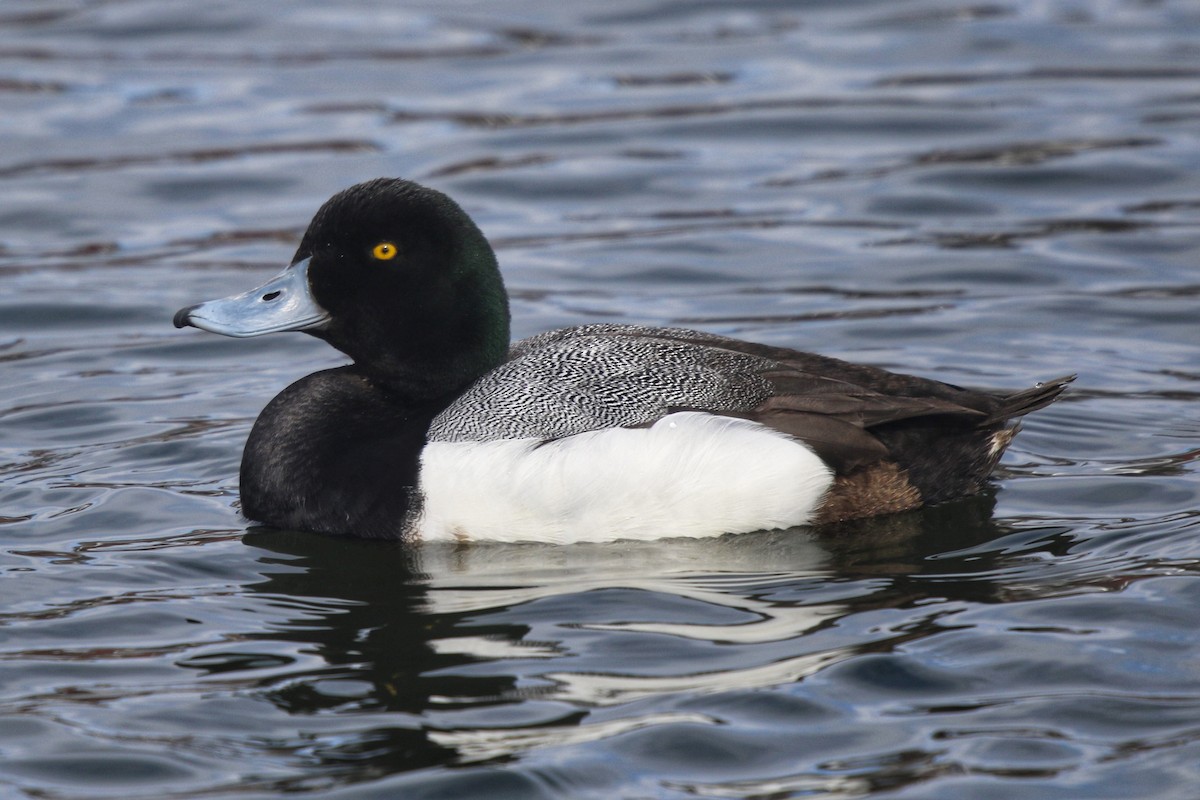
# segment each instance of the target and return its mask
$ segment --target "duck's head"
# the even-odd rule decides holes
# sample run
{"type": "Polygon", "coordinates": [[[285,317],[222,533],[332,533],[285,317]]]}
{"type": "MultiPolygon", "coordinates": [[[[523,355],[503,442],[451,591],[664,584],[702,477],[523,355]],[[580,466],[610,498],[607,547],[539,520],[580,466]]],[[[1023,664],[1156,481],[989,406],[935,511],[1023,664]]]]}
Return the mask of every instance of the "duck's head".
{"type": "Polygon", "coordinates": [[[510,336],[507,299],[493,251],[477,226],[458,205],[441,193],[402,179],[380,179],[353,186],[333,196],[318,210],[303,237],[290,266],[262,286],[245,293],[184,308],[175,314],[175,327],[191,326],[233,337],[249,337],[280,331],[302,331],[323,339],[350,356],[366,375],[410,399],[424,401],[455,392],[503,360],[510,336]]]}

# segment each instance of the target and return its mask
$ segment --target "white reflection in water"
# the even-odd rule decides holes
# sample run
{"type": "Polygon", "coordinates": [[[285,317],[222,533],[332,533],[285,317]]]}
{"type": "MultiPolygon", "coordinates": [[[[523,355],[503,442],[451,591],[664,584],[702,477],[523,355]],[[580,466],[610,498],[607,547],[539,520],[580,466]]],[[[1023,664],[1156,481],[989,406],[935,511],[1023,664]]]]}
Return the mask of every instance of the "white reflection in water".
{"type": "Polygon", "coordinates": [[[713,718],[695,713],[660,713],[609,720],[574,727],[554,726],[429,731],[429,737],[434,743],[456,749],[460,760],[465,761],[487,760],[545,747],[577,745],[659,725],[684,723],[712,725],[719,723],[713,718]]]}
{"type": "MultiPolygon", "coordinates": [[[[564,629],[664,635],[720,645],[755,645],[799,639],[847,610],[838,603],[801,604],[768,599],[773,588],[828,578],[829,552],[805,532],[789,531],[700,540],[686,539],[568,546],[530,545],[427,545],[421,549],[419,569],[427,586],[426,611],[435,614],[481,614],[562,596],[572,608],[589,605],[578,597],[602,589],[636,590],[702,604],[710,610],[698,613],[706,622],[646,619],[572,620],[564,629]],[[730,617],[728,624],[710,621],[730,617]]],[[[636,675],[607,670],[603,673],[557,670],[536,676],[550,685],[538,693],[542,698],[603,707],[658,695],[683,692],[712,692],[790,684],[852,654],[848,649],[821,650],[780,658],[779,648],[764,648],[758,664],[741,663],[737,669],[704,669],[701,663],[686,662],[689,671],[678,674],[636,675]]],[[[454,653],[485,659],[552,659],[572,656],[568,642],[545,641],[545,631],[539,631],[540,641],[510,641],[498,636],[451,636],[430,642],[439,654],[454,653]]],[[[677,603],[646,602],[635,613],[649,615],[679,608],[677,603]]],[[[498,747],[502,732],[486,731],[489,747],[498,747]]],[[[513,740],[509,744],[515,751],[528,746],[513,740]]],[[[669,661],[654,664],[656,670],[672,666],[669,661]]],[[[519,737],[531,735],[524,727],[519,737]]]]}
{"type": "Polygon", "coordinates": [[[673,693],[708,693],[768,687],[794,683],[858,652],[853,648],[838,648],[827,651],[803,655],[755,667],[686,675],[650,676],[574,673],[552,673],[544,677],[559,683],[557,689],[549,694],[551,698],[595,705],[616,705],[644,698],[673,693]]]}
{"type": "Polygon", "coordinates": [[[767,613],[741,594],[750,582],[824,577],[828,572],[828,553],[807,534],[795,530],[767,534],[734,536],[711,540],[678,539],[604,544],[552,545],[426,545],[421,548],[417,568],[428,580],[427,610],[432,613],[452,614],[515,606],[544,598],[611,588],[637,589],[671,594],[771,617],[767,613]],[[727,581],[731,592],[718,588],[727,581]]]}

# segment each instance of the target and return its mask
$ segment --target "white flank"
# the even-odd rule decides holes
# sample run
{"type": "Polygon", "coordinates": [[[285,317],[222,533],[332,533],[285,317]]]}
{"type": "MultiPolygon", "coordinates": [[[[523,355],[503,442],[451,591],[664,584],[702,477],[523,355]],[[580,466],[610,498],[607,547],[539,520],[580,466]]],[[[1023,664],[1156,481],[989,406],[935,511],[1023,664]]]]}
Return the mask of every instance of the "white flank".
{"type": "Polygon", "coordinates": [[[568,542],[710,536],[807,524],[832,481],[832,472],[805,444],[754,422],[696,412],[680,412],[669,415],[649,428],[594,431],[539,445],[535,439],[428,444],[423,451],[420,483],[425,505],[413,528],[425,540],[470,540],[568,542]]]}

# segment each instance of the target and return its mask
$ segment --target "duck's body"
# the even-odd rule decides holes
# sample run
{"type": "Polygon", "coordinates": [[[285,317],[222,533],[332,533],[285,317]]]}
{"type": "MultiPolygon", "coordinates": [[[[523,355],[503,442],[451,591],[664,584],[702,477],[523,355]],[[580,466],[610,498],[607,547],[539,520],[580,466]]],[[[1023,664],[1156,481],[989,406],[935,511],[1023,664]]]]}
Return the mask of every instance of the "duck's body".
{"type": "Polygon", "coordinates": [[[468,217],[443,195],[407,182],[380,179],[337,194],[318,212],[288,270],[258,291],[181,310],[175,321],[238,337],[290,329],[310,331],[352,356],[356,364],[307,376],[289,387],[264,408],[247,442],[241,473],[242,508],[247,517],[281,527],[382,538],[572,541],[709,535],[830,522],[904,510],[979,491],[1016,430],[1011,420],[1054,401],[1070,377],[1010,395],[979,392],[825,357],[680,329],[598,324],[549,332],[506,347],[508,327],[507,301],[491,249],[468,217]]]}

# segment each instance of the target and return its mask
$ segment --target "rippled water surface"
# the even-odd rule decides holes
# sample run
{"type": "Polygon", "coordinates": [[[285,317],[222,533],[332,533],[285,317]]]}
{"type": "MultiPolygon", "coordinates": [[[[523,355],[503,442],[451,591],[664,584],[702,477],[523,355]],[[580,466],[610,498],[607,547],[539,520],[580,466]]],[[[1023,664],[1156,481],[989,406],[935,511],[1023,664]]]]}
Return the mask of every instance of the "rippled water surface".
{"type": "Polygon", "coordinates": [[[284,792],[332,798],[1188,798],[1200,793],[1200,490],[1200,6],[1191,0],[753,1],[183,3],[160,0],[10,0],[0,13],[0,797],[21,798],[275,797],[284,792]],[[401,548],[251,527],[237,513],[236,477],[242,441],[264,402],[295,377],[342,361],[320,342],[296,335],[235,342],[169,325],[176,307],[254,285],[286,263],[310,214],[333,191],[377,175],[407,175],[456,196],[495,242],[512,293],[516,336],[600,319],[686,325],[977,385],[1015,388],[1068,372],[1081,376],[1065,400],[1027,420],[989,495],[824,534],[796,531],[634,544],[401,548]]]}

